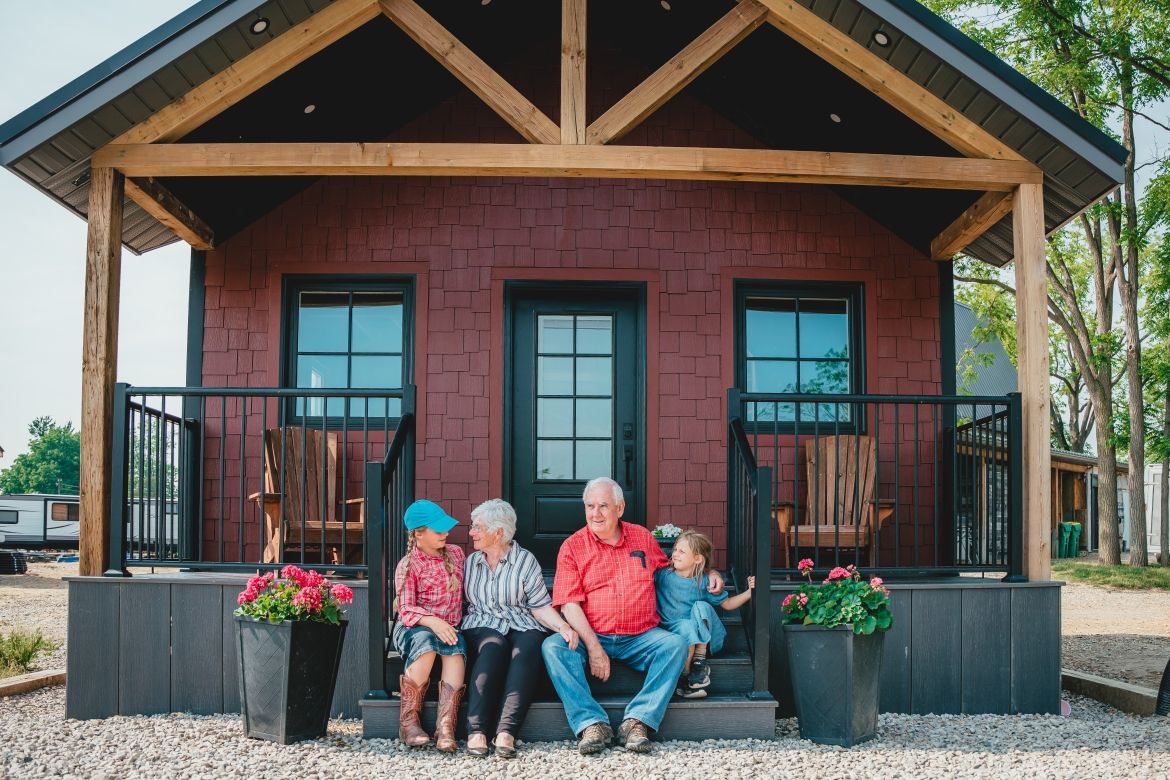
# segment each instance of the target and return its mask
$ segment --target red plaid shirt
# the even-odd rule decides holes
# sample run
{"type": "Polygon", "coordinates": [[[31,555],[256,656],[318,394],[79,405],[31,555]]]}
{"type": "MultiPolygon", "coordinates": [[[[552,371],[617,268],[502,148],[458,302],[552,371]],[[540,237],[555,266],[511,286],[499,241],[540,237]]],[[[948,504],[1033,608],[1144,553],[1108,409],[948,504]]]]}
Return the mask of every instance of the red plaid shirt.
{"type": "Polygon", "coordinates": [[[462,619],[462,599],[465,555],[460,547],[447,543],[446,548],[449,552],[459,584],[453,591],[448,589],[449,576],[441,556],[431,556],[416,548],[412,553],[401,560],[396,568],[394,581],[397,585],[398,611],[398,622],[407,627],[414,627],[424,616],[436,616],[457,629],[462,619]]]}
{"type": "Polygon", "coordinates": [[[670,564],[651,532],[642,526],[621,522],[621,537],[616,547],[603,543],[586,527],[576,532],[563,543],[559,551],[553,591],[553,605],[559,607],[570,602],[579,602],[592,628],[598,634],[623,635],[640,634],[658,625],[654,580],[654,571],[670,564]]]}

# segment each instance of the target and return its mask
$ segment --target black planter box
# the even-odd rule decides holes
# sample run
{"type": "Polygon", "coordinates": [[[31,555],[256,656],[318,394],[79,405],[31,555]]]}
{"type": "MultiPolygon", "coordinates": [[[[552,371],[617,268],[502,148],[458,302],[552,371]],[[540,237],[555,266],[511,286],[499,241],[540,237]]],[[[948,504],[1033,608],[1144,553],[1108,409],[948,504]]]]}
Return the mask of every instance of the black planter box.
{"type": "Polygon", "coordinates": [[[878,719],[883,632],[856,636],[848,624],[831,628],[812,625],[784,624],[790,674],[801,737],[818,743],[849,747],[875,737],[878,719]]]}
{"type": "Polygon", "coordinates": [[[246,736],[285,744],[325,736],[348,621],[342,621],[340,625],[303,621],[274,624],[244,616],[236,616],[242,718],[246,736]]]}

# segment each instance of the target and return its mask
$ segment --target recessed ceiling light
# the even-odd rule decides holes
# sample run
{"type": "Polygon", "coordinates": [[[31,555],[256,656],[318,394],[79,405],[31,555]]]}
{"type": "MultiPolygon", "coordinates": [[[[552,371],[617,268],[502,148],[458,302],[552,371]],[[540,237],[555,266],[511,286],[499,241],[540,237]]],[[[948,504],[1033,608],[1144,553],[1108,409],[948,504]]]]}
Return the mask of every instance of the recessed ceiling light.
{"type": "Polygon", "coordinates": [[[672,10],[672,6],[668,0],[660,0],[660,5],[664,10],[668,11],[672,10]]]}
{"type": "Polygon", "coordinates": [[[872,40],[878,45],[882,47],[888,47],[891,41],[890,36],[882,30],[876,30],[872,35],[872,40]]]}
{"type": "Polygon", "coordinates": [[[262,34],[264,32],[268,29],[270,23],[268,18],[260,17],[253,21],[250,27],[251,32],[256,35],[262,34]]]}
{"type": "Polygon", "coordinates": [[[842,122],[842,118],[838,114],[834,113],[829,113],[829,117],[831,121],[838,124],[842,122]]]}
{"type": "Polygon", "coordinates": [[[312,114],[317,108],[315,104],[307,104],[303,110],[304,114],[312,114]]]}
{"type": "Polygon", "coordinates": [[[493,0],[480,0],[482,6],[486,6],[490,4],[493,0]]]}

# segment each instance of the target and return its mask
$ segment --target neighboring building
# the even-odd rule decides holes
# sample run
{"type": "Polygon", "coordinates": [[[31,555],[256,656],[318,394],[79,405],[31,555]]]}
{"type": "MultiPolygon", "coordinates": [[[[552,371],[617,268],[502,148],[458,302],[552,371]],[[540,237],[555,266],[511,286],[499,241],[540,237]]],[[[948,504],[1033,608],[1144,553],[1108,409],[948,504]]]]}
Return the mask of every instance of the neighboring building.
{"type": "MultiPolygon", "coordinates": [[[[82,574],[116,573],[131,564],[184,567],[174,576],[83,577],[71,583],[69,716],[180,710],[229,711],[238,706],[228,614],[237,572],[294,560],[361,575],[334,711],[352,713],[363,695],[367,734],[388,733],[395,660],[385,661],[386,569],[403,548],[400,513],[412,496],[428,496],[463,518],[476,503],[501,494],[520,510],[519,540],[551,567],[558,543],[581,525],[584,480],[607,473],[625,486],[630,522],[698,527],[709,534],[733,584],[755,573],[764,596],[746,608],[721,699],[671,710],[670,736],[772,734],[775,700],[787,707],[786,659],[775,615],[797,555],[868,564],[892,579],[898,623],[886,639],[882,707],[909,712],[1058,712],[1059,701],[1059,586],[1050,580],[1044,235],[1118,186],[1124,149],[925,9],[909,0],[706,3],[590,3],[536,3],[207,0],[0,127],[0,163],[90,222],[83,425],[82,574]],[[114,386],[119,250],[149,251],[180,238],[193,245],[186,388],[114,386]],[[1019,380],[1020,396],[970,399],[955,395],[951,257],[960,250],[1000,266],[1015,257],[1020,350],[1037,356],[1019,380]],[[1012,453],[1005,490],[983,494],[955,469],[961,448],[1012,453]],[[991,503],[996,539],[970,557],[959,515],[975,501],[991,503]],[[158,496],[177,501],[150,535],[127,519],[158,496]]],[[[550,735],[564,717],[552,701],[529,716],[535,733],[550,735]]]]}

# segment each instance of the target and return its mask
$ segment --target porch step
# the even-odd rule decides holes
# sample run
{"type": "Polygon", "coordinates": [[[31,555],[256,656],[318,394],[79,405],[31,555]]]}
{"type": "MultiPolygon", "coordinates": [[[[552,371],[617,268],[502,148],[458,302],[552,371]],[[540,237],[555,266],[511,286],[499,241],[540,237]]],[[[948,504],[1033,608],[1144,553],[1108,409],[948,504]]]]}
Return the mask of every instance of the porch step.
{"type": "MultiPolygon", "coordinates": [[[[776,701],[772,698],[752,699],[744,695],[724,694],[697,700],[671,701],[656,740],[742,739],[746,738],[767,739],[774,737],[776,701]]],[[[558,701],[538,701],[533,703],[518,736],[523,741],[576,740],[568,725],[562,704],[558,701]]],[[[392,698],[385,701],[360,701],[363,720],[363,737],[368,738],[398,738],[399,699],[392,698]]],[[[615,730],[620,724],[628,698],[618,697],[606,697],[598,701],[606,711],[615,730]]],[[[433,731],[437,710],[437,702],[429,701],[424,704],[423,723],[428,732],[433,731]]],[[[461,712],[460,729],[465,721],[461,712]]]]}
{"type": "MultiPolygon", "coordinates": [[[[709,660],[711,671],[711,684],[707,689],[708,695],[740,693],[751,690],[753,682],[752,658],[746,651],[730,652],[724,651],[709,660]]],[[[595,696],[631,696],[641,689],[644,676],[618,661],[611,664],[611,677],[605,682],[589,677],[590,687],[595,696]]],[[[384,681],[387,691],[399,690],[399,679],[403,671],[402,659],[395,653],[386,660],[384,681]]],[[[540,679],[537,684],[537,696],[555,698],[555,691],[542,664],[540,671],[540,679]]],[[[440,672],[440,665],[436,664],[432,673],[433,684],[437,684],[440,672]]]]}

